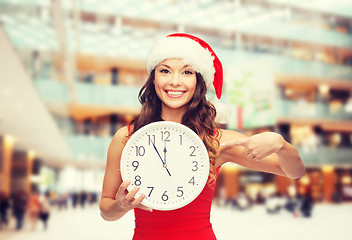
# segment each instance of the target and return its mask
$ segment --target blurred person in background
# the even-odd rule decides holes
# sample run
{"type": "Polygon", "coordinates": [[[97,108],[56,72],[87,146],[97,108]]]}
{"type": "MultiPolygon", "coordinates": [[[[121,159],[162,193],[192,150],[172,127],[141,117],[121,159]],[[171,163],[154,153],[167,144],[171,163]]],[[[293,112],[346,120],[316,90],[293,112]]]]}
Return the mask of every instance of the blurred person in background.
{"type": "Polygon", "coordinates": [[[129,125],[118,130],[114,136],[109,147],[100,208],[102,217],[108,221],[116,221],[133,209],[136,223],[133,240],[164,239],[194,239],[211,240],[216,239],[210,220],[210,211],[216,176],[221,165],[227,162],[232,162],[248,168],[280,175],[295,179],[304,176],[305,169],[297,150],[280,135],[273,132],[265,132],[248,137],[236,131],[220,129],[215,122],[222,122],[228,113],[228,109],[221,105],[220,100],[223,80],[221,63],[209,45],[202,40],[194,36],[186,34],[172,34],[160,40],[152,49],[147,59],[147,67],[149,78],[141,90],[139,96],[142,107],[140,115],[129,125]],[[187,126],[195,131],[202,140],[208,150],[210,162],[209,180],[202,192],[195,200],[186,206],[172,211],[156,211],[141,204],[146,195],[142,194],[137,199],[135,196],[139,189],[135,187],[128,193],[129,181],[122,181],[120,170],[120,159],[125,143],[131,135],[142,127],[150,123],[163,120],[176,122],[187,126]],[[214,86],[217,97],[212,103],[205,98],[207,87],[214,86]]]}
{"type": "Polygon", "coordinates": [[[48,220],[50,216],[50,193],[47,192],[41,197],[40,202],[40,210],[39,219],[43,222],[44,228],[44,230],[47,230],[48,222],[48,220]]]}
{"type": "Polygon", "coordinates": [[[234,198],[233,203],[233,207],[237,207],[239,210],[243,211],[248,209],[252,207],[253,203],[253,202],[250,198],[246,193],[244,190],[241,190],[238,195],[234,198]]]}
{"type": "Polygon", "coordinates": [[[5,191],[1,191],[0,194],[0,229],[3,229],[3,227],[7,227],[8,225],[8,210],[10,207],[10,201],[8,196],[5,191]]]}
{"type": "Polygon", "coordinates": [[[299,198],[298,198],[296,189],[294,185],[290,185],[288,188],[288,192],[285,205],[284,206],[285,209],[295,215],[295,213],[299,210],[296,210],[300,207],[299,198]]]}
{"type": "Polygon", "coordinates": [[[265,203],[267,213],[272,214],[279,213],[281,209],[285,204],[284,199],[279,193],[275,192],[266,198],[265,203]]]}
{"type": "Polygon", "coordinates": [[[72,204],[73,208],[76,208],[77,205],[79,200],[79,194],[77,192],[73,192],[75,193],[72,193],[71,197],[72,199],[72,204]]]}
{"type": "Polygon", "coordinates": [[[30,68],[32,75],[32,79],[35,79],[39,77],[42,69],[43,64],[40,53],[40,52],[36,50],[32,52],[31,69],[30,68]]]}
{"type": "Polygon", "coordinates": [[[30,197],[28,203],[28,212],[29,220],[31,225],[31,229],[35,231],[36,227],[39,217],[40,207],[39,192],[34,190],[30,197]]]}
{"type": "Polygon", "coordinates": [[[69,195],[66,193],[59,195],[58,199],[57,201],[59,210],[63,209],[61,208],[67,209],[68,205],[68,203],[69,195]]]}
{"type": "Polygon", "coordinates": [[[341,183],[337,183],[336,185],[336,189],[335,190],[331,195],[331,199],[333,203],[337,204],[342,203],[342,194],[341,196],[342,189],[342,185],[341,183]]]}
{"type": "Polygon", "coordinates": [[[97,193],[93,192],[90,194],[90,202],[89,202],[91,205],[97,203],[97,193]]]}
{"type": "Polygon", "coordinates": [[[80,204],[82,208],[84,208],[87,201],[87,199],[88,197],[86,192],[84,191],[83,190],[80,194],[80,199],[79,197],[80,201],[80,204]]]}
{"type": "Polygon", "coordinates": [[[12,211],[15,217],[16,221],[16,230],[21,230],[23,226],[23,223],[27,207],[28,201],[28,197],[25,191],[23,190],[18,190],[14,195],[12,199],[13,203],[12,204],[12,211]]]}
{"type": "Polygon", "coordinates": [[[307,186],[307,188],[305,192],[300,198],[300,214],[304,217],[311,217],[313,206],[314,204],[311,191],[311,187],[309,186],[307,186]]]}

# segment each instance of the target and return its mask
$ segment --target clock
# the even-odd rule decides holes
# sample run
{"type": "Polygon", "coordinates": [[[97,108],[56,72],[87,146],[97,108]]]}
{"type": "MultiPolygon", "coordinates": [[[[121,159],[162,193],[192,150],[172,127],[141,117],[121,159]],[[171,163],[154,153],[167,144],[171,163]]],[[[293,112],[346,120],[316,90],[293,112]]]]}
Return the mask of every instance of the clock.
{"type": "Polygon", "coordinates": [[[190,203],[200,194],[208,180],[209,170],[209,157],[205,145],[197,134],[189,128],[181,124],[169,121],[160,121],[146,125],[135,132],[127,142],[123,150],[120,164],[122,179],[132,181],[128,188],[129,192],[135,185],[141,188],[136,194],[136,198],[143,193],[147,196],[142,202],[143,205],[158,210],[172,210],[180,208],[190,203]]]}

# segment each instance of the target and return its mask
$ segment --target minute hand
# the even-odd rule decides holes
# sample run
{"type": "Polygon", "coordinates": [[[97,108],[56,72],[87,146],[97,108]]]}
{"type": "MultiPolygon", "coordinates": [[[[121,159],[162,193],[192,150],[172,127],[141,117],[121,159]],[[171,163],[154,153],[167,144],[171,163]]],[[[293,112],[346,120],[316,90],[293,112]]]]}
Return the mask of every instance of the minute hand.
{"type": "Polygon", "coordinates": [[[165,168],[169,175],[170,177],[171,175],[168,169],[167,168],[167,167],[161,156],[158,151],[154,143],[152,141],[153,146],[159,157],[162,163],[164,168],[165,168]]]}

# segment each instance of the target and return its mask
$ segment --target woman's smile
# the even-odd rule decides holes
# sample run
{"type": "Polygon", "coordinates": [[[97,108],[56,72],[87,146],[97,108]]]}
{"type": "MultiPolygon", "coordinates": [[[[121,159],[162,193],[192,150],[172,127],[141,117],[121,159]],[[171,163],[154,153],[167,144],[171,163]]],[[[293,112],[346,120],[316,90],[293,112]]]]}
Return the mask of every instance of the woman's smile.
{"type": "Polygon", "coordinates": [[[165,91],[169,97],[174,98],[178,98],[183,96],[186,91],[174,90],[165,90],[165,91]]]}

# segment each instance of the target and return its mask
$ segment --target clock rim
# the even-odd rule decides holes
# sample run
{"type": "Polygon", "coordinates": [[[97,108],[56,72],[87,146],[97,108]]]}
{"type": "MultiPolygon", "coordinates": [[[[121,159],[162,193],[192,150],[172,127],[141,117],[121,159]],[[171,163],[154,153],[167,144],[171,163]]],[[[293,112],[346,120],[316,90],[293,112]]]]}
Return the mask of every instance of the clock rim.
{"type": "MultiPolygon", "coordinates": [[[[209,155],[207,150],[203,142],[197,134],[193,130],[186,126],[182,124],[176,122],[170,121],[156,121],[158,122],[153,122],[146,125],[137,130],[128,140],[125,145],[122,152],[121,156],[120,165],[121,177],[123,181],[127,179],[124,168],[123,160],[128,158],[124,156],[127,155],[127,149],[125,152],[126,147],[133,144],[132,142],[141,135],[149,129],[156,127],[163,127],[166,125],[184,129],[188,134],[192,135],[200,144],[199,144],[206,154],[207,161],[205,167],[208,173],[204,178],[201,183],[200,183],[195,195],[186,201],[185,201],[180,205],[169,207],[165,207],[159,208],[159,205],[157,206],[147,203],[144,198],[141,204],[147,207],[153,208],[153,209],[161,211],[165,211],[176,210],[186,206],[195,200],[200,194],[204,189],[208,181],[209,175],[210,166],[209,159],[209,155]]],[[[131,191],[134,186],[130,184],[126,190],[131,191]]]]}

